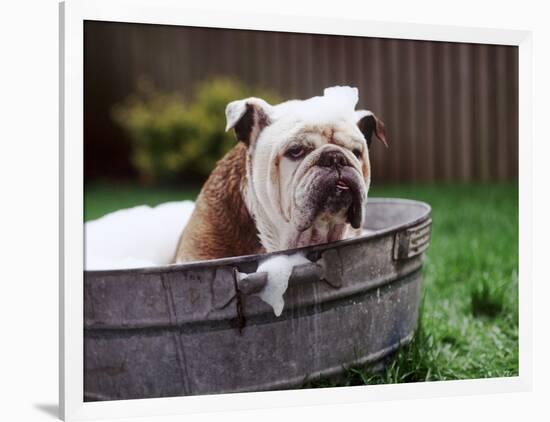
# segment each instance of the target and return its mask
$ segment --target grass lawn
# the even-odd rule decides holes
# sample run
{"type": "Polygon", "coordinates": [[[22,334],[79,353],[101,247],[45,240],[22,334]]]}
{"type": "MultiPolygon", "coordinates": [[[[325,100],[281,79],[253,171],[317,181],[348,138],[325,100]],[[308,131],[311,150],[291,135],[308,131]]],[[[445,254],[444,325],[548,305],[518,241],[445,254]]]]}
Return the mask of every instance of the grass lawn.
{"type": "MultiPolygon", "coordinates": [[[[432,207],[433,228],[431,245],[428,251],[424,268],[423,299],[418,331],[412,343],[402,348],[383,372],[373,373],[367,367],[347,368],[347,377],[338,384],[325,379],[313,380],[308,386],[352,385],[514,376],[518,373],[518,185],[500,185],[447,185],[375,186],[371,188],[370,196],[411,198],[428,202],[432,207]]],[[[86,187],[85,202],[85,219],[89,220],[118,209],[140,204],[154,205],[165,201],[192,199],[197,195],[198,189],[150,189],[127,186],[108,188],[105,184],[86,187]]]]}
{"type": "Polygon", "coordinates": [[[110,212],[129,207],[146,204],[153,206],[164,202],[186,200],[194,200],[200,191],[200,187],[189,187],[184,189],[143,187],[132,185],[123,184],[117,185],[96,184],[85,187],[84,216],[85,221],[96,219],[110,212]]]}

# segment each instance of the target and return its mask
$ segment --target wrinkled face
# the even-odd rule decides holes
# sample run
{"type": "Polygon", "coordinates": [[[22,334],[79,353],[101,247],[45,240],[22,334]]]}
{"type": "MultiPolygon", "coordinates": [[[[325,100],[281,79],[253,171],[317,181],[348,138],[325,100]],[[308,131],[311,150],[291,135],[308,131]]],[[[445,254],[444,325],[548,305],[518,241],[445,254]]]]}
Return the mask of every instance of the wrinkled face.
{"type": "Polygon", "coordinates": [[[349,236],[350,230],[361,228],[370,180],[369,145],[373,133],[385,143],[383,125],[372,113],[365,111],[353,111],[346,117],[324,119],[307,116],[306,120],[292,114],[292,104],[281,113],[281,108],[275,109],[261,99],[251,98],[230,103],[226,111],[229,128],[234,128],[238,139],[247,144],[247,179],[243,194],[248,209],[255,221],[261,241],[267,252],[339,240],[349,236]]]}
{"type": "Polygon", "coordinates": [[[266,168],[270,172],[267,189],[279,207],[284,220],[300,233],[317,224],[319,230],[330,230],[331,226],[349,224],[355,228],[360,228],[362,221],[362,212],[366,200],[370,177],[368,150],[365,140],[356,125],[344,121],[332,124],[308,125],[299,128],[285,139],[265,143],[265,150],[259,142],[253,159],[259,169],[266,168]],[[259,162],[267,157],[266,148],[271,150],[267,162],[259,162]]]}
{"type": "Polygon", "coordinates": [[[263,212],[274,226],[273,230],[279,231],[278,248],[298,247],[342,239],[349,228],[361,228],[363,220],[363,213],[370,181],[370,169],[368,147],[364,136],[355,122],[342,120],[330,123],[316,124],[287,121],[280,121],[264,128],[250,152],[249,161],[249,191],[253,191],[253,212],[260,220],[263,212]]]}

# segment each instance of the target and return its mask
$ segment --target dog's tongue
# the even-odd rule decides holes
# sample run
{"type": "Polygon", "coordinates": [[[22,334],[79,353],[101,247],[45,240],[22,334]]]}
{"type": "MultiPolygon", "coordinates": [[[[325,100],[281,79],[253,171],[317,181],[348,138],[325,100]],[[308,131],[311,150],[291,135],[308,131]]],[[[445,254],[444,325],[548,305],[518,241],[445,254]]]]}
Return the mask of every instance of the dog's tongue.
{"type": "Polygon", "coordinates": [[[349,187],[344,180],[341,179],[340,178],[336,184],[336,187],[341,190],[347,190],[351,189],[349,187]]]}

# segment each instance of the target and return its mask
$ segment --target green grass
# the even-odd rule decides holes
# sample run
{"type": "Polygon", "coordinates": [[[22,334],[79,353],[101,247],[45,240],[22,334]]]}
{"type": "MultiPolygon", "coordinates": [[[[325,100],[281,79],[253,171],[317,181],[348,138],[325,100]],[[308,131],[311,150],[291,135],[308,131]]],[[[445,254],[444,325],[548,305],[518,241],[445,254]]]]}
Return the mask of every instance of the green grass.
{"type": "MultiPolygon", "coordinates": [[[[347,368],[347,377],[337,383],[326,379],[312,380],[306,385],[320,387],[340,385],[354,385],[513,376],[518,374],[518,192],[517,185],[446,185],[376,186],[371,189],[370,196],[411,198],[428,202],[432,207],[433,228],[431,245],[427,254],[424,268],[423,297],[419,327],[413,341],[399,350],[383,372],[374,372],[368,366],[347,368]]],[[[87,220],[117,209],[144,203],[152,205],[169,200],[192,199],[198,191],[146,189],[124,186],[114,189],[99,185],[86,188],[85,214],[87,220]]]]}
{"type": "Polygon", "coordinates": [[[105,184],[94,184],[85,187],[84,216],[85,221],[96,219],[108,213],[121,209],[144,204],[152,206],[157,205],[164,202],[186,200],[194,200],[200,191],[200,187],[186,187],[181,189],[144,187],[134,185],[124,184],[107,185],[105,184]]]}

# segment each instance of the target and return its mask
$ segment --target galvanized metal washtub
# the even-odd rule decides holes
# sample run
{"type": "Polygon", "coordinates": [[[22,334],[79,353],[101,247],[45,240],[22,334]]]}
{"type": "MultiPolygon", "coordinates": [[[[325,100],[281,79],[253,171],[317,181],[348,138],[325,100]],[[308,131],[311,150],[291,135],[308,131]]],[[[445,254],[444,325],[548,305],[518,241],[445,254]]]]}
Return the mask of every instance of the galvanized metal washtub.
{"type": "Polygon", "coordinates": [[[276,318],[271,308],[254,294],[261,289],[266,280],[266,273],[254,273],[260,262],[273,254],[248,256],[144,269],[101,271],[85,271],[84,279],[84,401],[163,397],[294,388],[317,376],[332,376],[342,372],[347,365],[378,362],[412,339],[418,318],[423,255],[429,244],[431,225],[429,205],[418,201],[370,198],[366,210],[366,228],[369,233],[357,238],[279,253],[290,255],[300,251],[313,263],[293,268],[285,298],[284,312],[276,318]],[[238,272],[252,274],[241,281],[238,272]]]}

